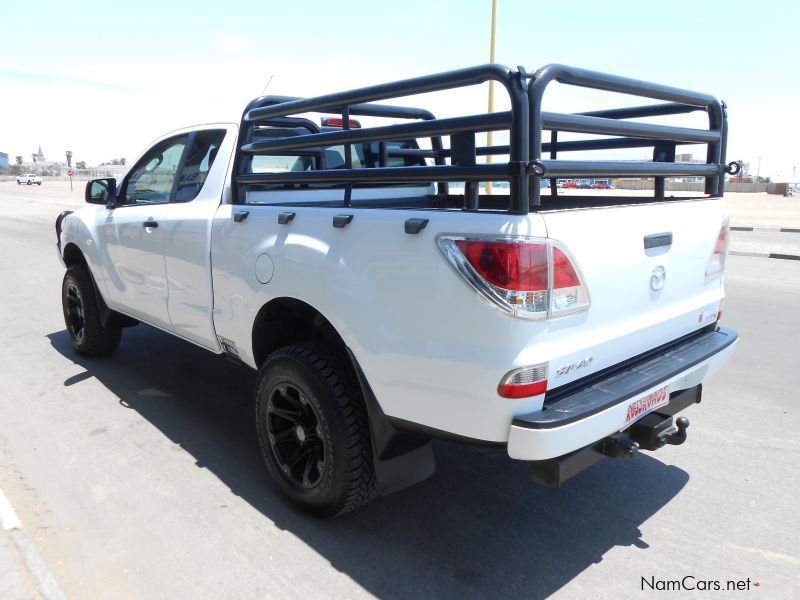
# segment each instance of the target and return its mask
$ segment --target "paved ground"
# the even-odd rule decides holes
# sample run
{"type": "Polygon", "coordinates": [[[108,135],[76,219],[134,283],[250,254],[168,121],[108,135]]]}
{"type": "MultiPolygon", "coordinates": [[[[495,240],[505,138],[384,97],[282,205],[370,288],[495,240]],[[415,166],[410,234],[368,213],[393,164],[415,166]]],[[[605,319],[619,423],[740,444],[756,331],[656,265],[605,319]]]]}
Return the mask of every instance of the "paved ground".
{"type": "MultiPolygon", "coordinates": [[[[253,373],[143,325],[126,331],[117,355],[107,360],[86,360],[71,352],[58,306],[61,269],[54,252],[53,218],[66,204],[50,189],[24,190],[0,185],[0,335],[0,487],[13,505],[28,535],[69,598],[278,597],[518,597],[611,598],[653,595],[641,590],[641,577],[757,580],[761,586],[736,597],[795,598],[800,594],[797,510],[800,417],[796,408],[800,293],[800,261],[730,257],[724,323],[739,330],[742,339],[732,363],[705,387],[704,402],[687,413],[692,422],[688,443],[629,461],[604,461],[555,492],[530,485],[525,465],[509,461],[500,451],[437,443],[438,470],[434,478],[400,494],[380,499],[361,511],[334,521],[311,520],[288,507],[268,482],[261,465],[251,421],[253,373]]],[[[31,585],[15,548],[0,529],[0,597],[24,597],[31,585]]]]}
{"type": "Polygon", "coordinates": [[[800,258],[800,232],[754,231],[731,231],[730,250],[735,253],[767,253],[778,254],[800,258]]]}
{"type": "MultiPolygon", "coordinates": [[[[795,228],[800,228],[800,194],[787,198],[777,195],[762,193],[727,193],[725,199],[732,226],[784,227],[795,228]]],[[[599,195],[614,194],[629,196],[643,195],[644,191],[618,189],[620,190],[562,190],[558,192],[568,195],[576,195],[595,194],[599,195]]],[[[697,195],[691,192],[668,192],[668,194],[677,197],[697,195]]]]}

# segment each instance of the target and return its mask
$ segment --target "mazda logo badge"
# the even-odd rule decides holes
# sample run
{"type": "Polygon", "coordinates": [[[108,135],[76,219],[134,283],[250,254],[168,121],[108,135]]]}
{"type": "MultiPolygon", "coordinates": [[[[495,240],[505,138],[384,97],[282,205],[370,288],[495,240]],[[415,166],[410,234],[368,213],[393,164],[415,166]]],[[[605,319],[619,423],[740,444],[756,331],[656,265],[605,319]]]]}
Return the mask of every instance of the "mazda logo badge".
{"type": "Polygon", "coordinates": [[[651,276],[650,283],[651,288],[655,291],[659,290],[664,287],[666,276],[666,271],[664,266],[658,266],[653,269],[651,276]]]}

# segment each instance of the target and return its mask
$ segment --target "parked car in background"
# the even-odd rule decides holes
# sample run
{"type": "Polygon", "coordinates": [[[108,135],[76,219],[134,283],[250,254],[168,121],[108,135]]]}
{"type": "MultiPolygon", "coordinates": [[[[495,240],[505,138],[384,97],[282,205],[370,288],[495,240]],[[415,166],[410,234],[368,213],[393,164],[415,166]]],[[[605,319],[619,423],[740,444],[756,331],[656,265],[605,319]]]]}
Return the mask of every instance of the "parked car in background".
{"type": "Polygon", "coordinates": [[[609,184],[603,181],[599,181],[594,184],[594,189],[610,189],[610,188],[609,184]]]}
{"type": "Polygon", "coordinates": [[[31,184],[41,185],[42,181],[40,177],[31,173],[18,175],[15,182],[19,185],[25,184],[28,185],[33,185],[31,184]]]}

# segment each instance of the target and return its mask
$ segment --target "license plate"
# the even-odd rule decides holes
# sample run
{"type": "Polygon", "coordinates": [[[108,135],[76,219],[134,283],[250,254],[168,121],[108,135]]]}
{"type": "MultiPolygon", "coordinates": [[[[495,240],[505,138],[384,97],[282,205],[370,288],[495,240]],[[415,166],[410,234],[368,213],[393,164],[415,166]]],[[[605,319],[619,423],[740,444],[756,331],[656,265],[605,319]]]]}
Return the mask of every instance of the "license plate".
{"type": "Polygon", "coordinates": [[[668,384],[657,389],[630,402],[627,409],[625,420],[626,425],[631,423],[650,412],[662,406],[668,404],[670,397],[668,384]]]}

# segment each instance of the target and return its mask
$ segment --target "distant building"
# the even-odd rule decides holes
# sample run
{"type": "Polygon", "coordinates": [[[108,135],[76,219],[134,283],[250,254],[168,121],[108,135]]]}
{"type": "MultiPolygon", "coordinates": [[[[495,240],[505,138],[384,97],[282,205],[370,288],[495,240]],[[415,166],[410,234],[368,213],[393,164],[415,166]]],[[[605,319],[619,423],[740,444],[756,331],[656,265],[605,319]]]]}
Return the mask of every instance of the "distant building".
{"type": "Polygon", "coordinates": [[[9,166],[9,157],[8,153],[0,152],[0,168],[8,168],[9,166]]]}

